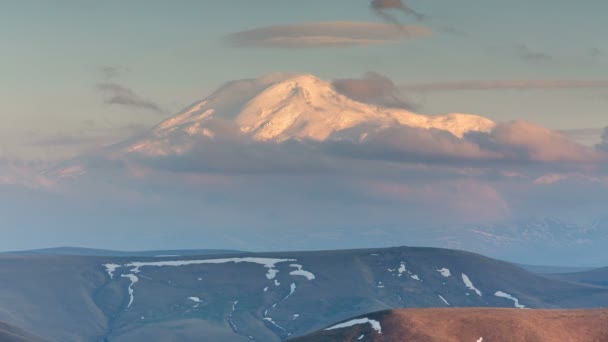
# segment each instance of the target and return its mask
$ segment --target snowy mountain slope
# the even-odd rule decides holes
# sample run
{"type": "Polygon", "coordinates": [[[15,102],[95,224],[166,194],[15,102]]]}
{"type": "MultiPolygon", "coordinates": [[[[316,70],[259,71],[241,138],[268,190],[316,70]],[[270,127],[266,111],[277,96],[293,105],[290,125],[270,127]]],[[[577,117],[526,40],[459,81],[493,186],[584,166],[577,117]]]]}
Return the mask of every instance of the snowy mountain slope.
{"type": "Polygon", "coordinates": [[[354,141],[364,140],[367,134],[384,128],[404,126],[428,129],[437,129],[447,131],[458,137],[472,131],[488,132],[494,128],[495,123],[480,116],[456,113],[439,116],[426,116],[401,109],[380,107],[355,101],[335,91],[330,83],[311,75],[291,75],[277,74],[253,80],[245,80],[230,82],[204,100],[196,103],[177,115],[161,123],[145,136],[128,144],[125,151],[142,153],[148,155],[163,155],[187,152],[196,142],[197,138],[218,138],[234,136],[248,137],[256,141],[267,141],[280,142],[292,139],[323,141],[330,139],[346,139],[354,141]]]}

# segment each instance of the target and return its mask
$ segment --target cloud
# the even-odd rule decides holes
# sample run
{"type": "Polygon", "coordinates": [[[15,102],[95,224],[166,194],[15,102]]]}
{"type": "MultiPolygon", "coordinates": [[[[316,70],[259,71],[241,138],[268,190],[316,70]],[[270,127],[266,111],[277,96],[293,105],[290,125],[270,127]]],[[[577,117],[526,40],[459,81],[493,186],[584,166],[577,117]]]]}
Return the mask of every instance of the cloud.
{"type": "Polygon", "coordinates": [[[401,0],[372,0],[371,5],[372,10],[380,17],[385,20],[394,24],[401,25],[400,21],[394,16],[390,14],[390,10],[396,10],[413,17],[418,20],[423,20],[427,18],[427,16],[421,13],[416,11],[407,5],[401,0]]]}
{"type": "Polygon", "coordinates": [[[601,142],[595,147],[600,150],[608,152],[608,127],[606,127],[603,131],[601,137],[601,142]]]}
{"type": "Polygon", "coordinates": [[[238,138],[227,140],[203,139],[195,147],[182,154],[171,154],[159,156],[148,156],[135,153],[130,157],[131,161],[144,165],[148,168],[183,173],[238,174],[244,175],[261,174],[303,174],[326,173],[332,170],[331,164],[326,157],[319,153],[315,143],[290,141],[280,144],[248,141],[238,138]]]}
{"type": "Polygon", "coordinates": [[[602,88],[608,88],[608,80],[490,80],[486,81],[478,80],[473,80],[469,81],[443,82],[399,85],[400,90],[429,92],[438,91],[470,91],[493,90],[513,90],[556,89],[579,89],[602,88]]]}
{"type": "Polygon", "coordinates": [[[602,156],[597,153],[593,149],[582,146],[570,140],[565,136],[559,133],[538,125],[524,121],[515,121],[511,122],[498,124],[494,130],[489,134],[471,134],[470,138],[478,143],[483,149],[493,151],[501,154],[505,159],[512,160],[518,160],[550,163],[555,162],[577,163],[582,162],[596,162],[602,159],[602,156]]]}
{"type": "Polygon", "coordinates": [[[525,61],[536,63],[540,63],[549,62],[553,60],[553,56],[549,55],[549,54],[531,49],[528,45],[524,44],[515,44],[514,48],[519,58],[525,61]]]}
{"type": "Polygon", "coordinates": [[[99,70],[104,78],[104,79],[108,80],[116,78],[129,71],[129,68],[122,66],[103,66],[99,68],[99,70]]]}
{"type": "Polygon", "coordinates": [[[563,134],[574,141],[580,144],[587,146],[592,146],[596,144],[600,138],[603,132],[603,128],[579,128],[577,129],[569,129],[559,130],[560,133],[563,134]]]}
{"type": "Polygon", "coordinates": [[[579,145],[559,133],[525,121],[515,121],[506,123],[500,123],[489,133],[480,132],[468,133],[461,139],[446,131],[431,129],[414,128],[405,126],[381,129],[366,135],[364,140],[357,142],[336,141],[326,143],[326,151],[330,154],[346,157],[409,163],[422,163],[448,166],[471,167],[521,166],[532,163],[549,164],[553,163],[570,165],[580,163],[597,163],[605,157],[591,148],[579,145]]]}
{"type": "Polygon", "coordinates": [[[598,58],[604,56],[605,54],[603,50],[599,48],[595,47],[589,50],[589,53],[591,57],[598,58]]]}
{"type": "Polygon", "coordinates": [[[387,77],[375,72],[367,72],[362,78],[354,79],[337,79],[332,82],[334,89],[340,93],[356,101],[378,105],[386,107],[402,108],[410,110],[414,110],[415,106],[404,99],[398,87],[394,84],[392,80],[387,77]]]}
{"type": "Polygon", "coordinates": [[[407,26],[399,28],[392,25],[368,22],[319,22],[315,23],[309,23],[267,26],[234,33],[226,36],[226,40],[233,45],[239,47],[289,48],[341,48],[392,43],[408,39],[427,36],[433,33],[430,29],[418,26],[407,26]]]}
{"type": "Polygon", "coordinates": [[[97,89],[105,95],[104,103],[111,105],[115,105],[150,111],[161,114],[166,114],[166,111],[153,101],[143,98],[130,88],[117,83],[109,82],[97,83],[97,89]]]}

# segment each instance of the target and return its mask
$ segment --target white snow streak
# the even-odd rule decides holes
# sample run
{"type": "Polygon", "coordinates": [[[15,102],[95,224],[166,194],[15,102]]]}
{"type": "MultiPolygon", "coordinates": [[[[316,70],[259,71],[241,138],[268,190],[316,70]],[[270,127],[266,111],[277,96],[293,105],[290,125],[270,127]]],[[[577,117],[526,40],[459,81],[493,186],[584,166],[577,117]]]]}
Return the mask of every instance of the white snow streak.
{"type": "Polygon", "coordinates": [[[355,326],[353,325],[365,324],[369,323],[372,327],[375,330],[380,334],[382,334],[382,328],[380,322],[366,318],[361,318],[359,319],[355,319],[342,323],[333,326],[325,329],[326,331],[331,330],[340,329],[355,326]]]}
{"type": "Polygon", "coordinates": [[[450,306],[449,302],[441,295],[438,295],[441,300],[447,305],[450,306]]]}
{"type": "Polygon", "coordinates": [[[524,305],[520,304],[519,299],[518,299],[507,293],[501,291],[497,291],[495,294],[495,296],[508,299],[514,302],[514,306],[517,308],[521,309],[525,309],[527,307],[524,305]]]}
{"type": "Polygon", "coordinates": [[[130,280],[130,284],[128,288],[128,292],[130,297],[129,304],[128,302],[127,308],[129,308],[132,304],[134,300],[134,292],[133,285],[139,281],[138,277],[136,275],[132,274],[127,274],[125,275],[121,275],[121,277],[127,278],[130,280]]]}
{"type": "Polygon", "coordinates": [[[482,292],[474,286],[472,282],[468,276],[466,274],[462,273],[462,279],[467,288],[476,292],[478,296],[482,296],[482,292]]]}
{"type": "Polygon", "coordinates": [[[269,317],[266,317],[262,319],[266,321],[267,321],[279,329],[283,331],[286,331],[286,329],[285,329],[279,325],[274,321],[273,320],[273,319],[269,317]]]}
{"type": "Polygon", "coordinates": [[[291,270],[290,275],[294,275],[306,277],[308,280],[312,280],[315,279],[315,275],[312,273],[308,271],[303,270],[303,266],[298,264],[290,264],[290,268],[291,267],[297,268],[297,270],[292,271],[291,270]]]}
{"type": "Polygon", "coordinates": [[[284,262],[297,261],[294,259],[280,259],[266,258],[247,257],[243,258],[233,258],[215,259],[193,260],[175,260],[169,261],[147,262],[132,262],[123,266],[133,267],[132,272],[136,273],[140,272],[140,267],[156,267],[171,266],[175,267],[180,266],[207,264],[240,263],[253,263],[262,265],[269,270],[265,276],[269,279],[274,279],[278,272],[275,268],[276,264],[284,262]]]}

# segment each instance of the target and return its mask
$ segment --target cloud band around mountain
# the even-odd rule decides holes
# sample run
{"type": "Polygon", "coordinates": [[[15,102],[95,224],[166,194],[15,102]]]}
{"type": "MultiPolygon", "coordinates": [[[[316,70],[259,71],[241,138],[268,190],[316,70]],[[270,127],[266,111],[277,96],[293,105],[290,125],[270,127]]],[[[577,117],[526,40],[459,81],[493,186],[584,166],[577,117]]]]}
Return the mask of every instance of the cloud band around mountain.
{"type": "Polygon", "coordinates": [[[458,91],[481,90],[517,90],[540,89],[579,89],[602,88],[608,88],[608,80],[489,80],[485,81],[479,80],[472,80],[470,81],[440,82],[432,83],[410,84],[404,84],[399,86],[400,90],[411,91],[458,91]]]}
{"type": "Polygon", "coordinates": [[[241,47],[288,48],[341,48],[392,43],[413,38],[432,35],[431,29],[420,26],[406,26],[398,27],[389,24],[368,22],[345,22],[316,22],[297,24],[276,25],[256,28],[249,30],[233,33],[225,37],[228,42],[234,46],[241,47]]]}

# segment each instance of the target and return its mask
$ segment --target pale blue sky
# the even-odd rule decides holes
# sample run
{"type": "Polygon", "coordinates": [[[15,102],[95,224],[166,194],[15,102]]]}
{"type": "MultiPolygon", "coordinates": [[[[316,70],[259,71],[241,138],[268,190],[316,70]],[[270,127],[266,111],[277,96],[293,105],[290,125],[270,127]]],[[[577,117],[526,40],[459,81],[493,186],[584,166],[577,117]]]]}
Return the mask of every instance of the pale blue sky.
{"type": "MultiPolygon", "coordinates": [[[[599,80],[608,78],[608,46],[605,22],[608,2],[600,0],[575,1],[551,0],[493,2],[436,0],[412,0],[407,4],[431,17],[431,21],[419,23],[410,18],[402,18],[406,23],[428,26],[436,32],[433,36],[408,40],[389,45],[338,49],[327,48],[303,49],[238,48],[227,44],[223,38],[226,34],[262,26],[317,21],[382,21],[370,11],[367,0],[319,0],[297,1],[256,0],[142,1],[86,1],[82,0],[32,1],[5,1],[0,12],[0,118],[4,123],[0,128],[0,154],[23,158],[72,154],[93,144],[119,140],[131,134],[125,125],[152,125],[166,117],[160,114],[106,105],[95,85],[104,80],[99,68],[106,66],[118,66],[129,69],[115,80],[171,112],[206,96],[225,81],[262,75],[273,72],[310,72],[327,79],[358,76],[371,69],[390,76],[398,84],[445,82],[449,81],[530,79],[535,80],[599,80]],[[96,137],[93,142],[60,147],[37,144],[40,140],[64,136],[96,137]],[[521,57],[525,53],[542,54],[543,59],[532,61],[521,57]],[[448,26],[466,34],[460,35],[443,33],[441,28],[448,26]]],[[[467,112],[483,115],[496,120],[527,119],[556,129],[599,128],[607,125],[608,88],[535,90],[453,91],[405,94],[421,106],[421,111],[426,113],[467,112]]]]}

